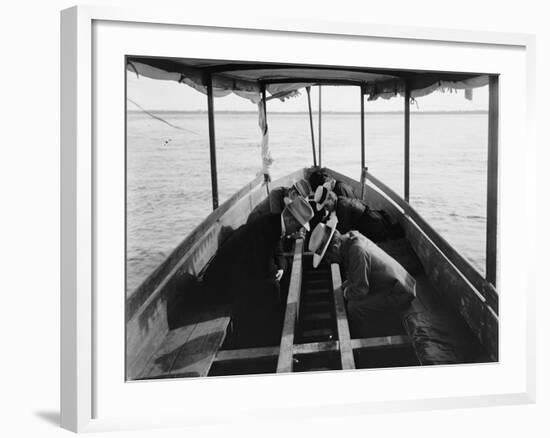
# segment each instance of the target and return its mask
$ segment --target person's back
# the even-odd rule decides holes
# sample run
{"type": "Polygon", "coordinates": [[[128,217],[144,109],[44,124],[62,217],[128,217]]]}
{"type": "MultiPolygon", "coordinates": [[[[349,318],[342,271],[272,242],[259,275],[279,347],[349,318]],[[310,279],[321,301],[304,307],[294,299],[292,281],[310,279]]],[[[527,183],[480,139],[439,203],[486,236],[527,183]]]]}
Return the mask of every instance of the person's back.
{"type": "Polygon", "coordinates": [[[355,338],[361,338],[381,336],[401,325],[398,312],[408,307],[415,296],[415,281],[401,265],[370,240],[357,232],[353,231],[342,237],[341,249],[342,258],[341,262],[347,277],[343,285],[343,289],[347,304],[347,310],[351,336],[355,338]]]}
{"type": "Polygon", "coordinates": [[[354,199],[357,198],[350,185],[347,184],[341,181],[335,181],[334,185],[333,190],[336,194],[336,195],[340,196],[354,199]]]}
{"type": "Polygon", "coordinates": [[[390,233],[392,225],[382,211],[372,210],[365,204],[358,199],[354,199],[343,197],[338,197],[336,208],[336,214],[339,220],[337,227],[338,231],[342,234],[352,230],[356,230],[374,242],[380,242],[386,240],[390,233]]]}
{"type": "Polygon", "coordinates": [[[248,293],[249,289],[253,289],[253,284],[260,282],[267,278],[273,278],[278,269],[284,269],[285,261],[284,257],[277,253],[281,230],[280,223],[281,219],[280,214],[267,214],[241,226],[232,233],[221,246],[205,271],[203,278],[205,288],[210,294],[219,298],[231,300],[240,294],[248,293]]]}
{"type": "Polygon", "coordinates": [[[309,178],[309,182],[313,192],[320,186],[324,184],[327,180],[328,176],[328,174],[325,170],[317,168],[310,173],[309,178]]]}
{"type": "Polygon", "coordinates": [[[352,198],[357,198],[351,186],[341,181],[337,181],[336,179],[331,176],[325,168],[319,168],[312,171],[309,176],[309,182],[313,192],[320,186],[330,182],[330,190],[335,192],[338,196],[342,196],[352,198]]]}
{"type": "Polygon", "coordinates": [[[362,202],[357,199],[353,199],[339,196],[337,200],[335,212],[338,219],[337,230],[343,234],[352,230],[358,230],[361,226],[361,219],[366,207],[362,202]]]}
{"type": "Polygon", "coordinates": [[[205,272],[203,282],[205,291],[214,299],[231,303],[232,327],[230,341],[233,347],[244,348],[266,345],[274,345],[279,342],[282,313],[279,284],[276,278],[277,269],[285,269],[286,262],[282,254],[277,253],[281,232],[281,214],[268,214],[240,227],[231,234],[218,251],[205,272]]]}
{"type": "Polygon", "coordinates": [[[394,259],[369,239],[358,232],[352,231],[342,237],[342,262],[347,273],[348,287],[346,291],[346,298],[351,301],[358,300],[381,293],[403,292],[411,295],[411,300],[414,295],[415,281],[405,269],[394,259]]]}
{"type": "Polygon", "coordinates": [[[284,198],[287,195],[288,189],[284,187],[278,187],[271,190],[268,196],[259,203],[251,212],[248,217],[247,222],[248,223],[252,222],[260,217],[264,216],[269,214],[276,213],[280,214],[285,206],[284,198]]]}

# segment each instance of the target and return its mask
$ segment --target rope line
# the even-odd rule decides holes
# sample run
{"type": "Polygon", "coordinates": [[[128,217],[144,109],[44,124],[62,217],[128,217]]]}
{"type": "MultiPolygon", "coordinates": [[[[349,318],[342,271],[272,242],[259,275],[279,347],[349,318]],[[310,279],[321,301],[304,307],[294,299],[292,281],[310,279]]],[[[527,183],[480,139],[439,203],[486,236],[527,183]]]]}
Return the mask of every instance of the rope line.
{"type": "Polygon", "coordinates": [[[131,99],[132,98],[127,97],[127,100],[136,106],[145,113],[151,117],[161,122],[166,124],[172,128],[191,133],[196,135],[200,135],[200,134],[196,132],[186,128],[173,124],[162,118],[156,115],[145,109],[140,105],[136,102],[131,99]]]}

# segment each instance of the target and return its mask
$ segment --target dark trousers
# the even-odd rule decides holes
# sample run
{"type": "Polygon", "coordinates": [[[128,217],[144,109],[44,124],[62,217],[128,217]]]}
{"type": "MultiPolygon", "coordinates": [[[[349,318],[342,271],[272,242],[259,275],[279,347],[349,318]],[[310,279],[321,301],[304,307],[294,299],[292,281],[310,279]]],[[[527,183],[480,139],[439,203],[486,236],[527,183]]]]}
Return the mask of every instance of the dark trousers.
{"type": "Polygon", "coordinates": [[[407,308],[415,296],[414,294],[399,285],[388,291],[382,291],[368,295],[364,298],[360,300],[351,300],[347,301],[347,312],[351,338],[364,338],[388,335],[396,331],[396,326],[400,326],[399,311],[407,308]]]}
{"type": "Polygon", "coordinates": [[[282,305],[280,297],[280,287],[278,282],[274,280],[266,280],[255,285],[238,297],[235,303],[232,320],[231,345],[235,348],[246,348],[277,345],[280,343],[282,312],[282,305]]]}

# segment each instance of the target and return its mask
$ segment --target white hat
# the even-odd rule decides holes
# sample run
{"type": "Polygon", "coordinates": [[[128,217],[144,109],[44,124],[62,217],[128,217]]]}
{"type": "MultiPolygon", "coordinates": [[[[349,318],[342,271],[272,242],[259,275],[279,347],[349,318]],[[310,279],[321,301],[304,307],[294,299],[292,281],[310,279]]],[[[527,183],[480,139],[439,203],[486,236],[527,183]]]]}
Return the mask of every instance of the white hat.
{"type": "Polygon", "coordinates": [[[293,187],[302,197],[307,198],[312,193],[312,189],[308,181],[304,179],[301,179],[294,183],[293,187]]]}
{"type": "Polygon", "coordinates": [[[317,268],[325,254],[328,247],[334,234],[335,230],[335,224],[333,221],[329,221],[327,224],[319,223],[315,228],[311,234],[308,247],[309,251],[313,252],[313,267],[317,268]]]}
{"type": "Polygon", "coordinates": [[[314,199],[317,205],[317,207],[316,205],[317,211],[323,210],[322,209],[325,205],[329,197],[329,193],[331,192],[330,188],[330,184],[329,182],[319,186],[318,186],[316,190],[314,195],[314,199]]]}
{"type": "Polygon", "coordinates": [[[297,197],[292,201],[284,207],[283,214],[285,210],[289,211],[296,220],[308,231],[310,230],[309,224],[308,222],[313,218],[314,214],[313,210],[307,201],[306,201],[301,197],[297,197]]]}

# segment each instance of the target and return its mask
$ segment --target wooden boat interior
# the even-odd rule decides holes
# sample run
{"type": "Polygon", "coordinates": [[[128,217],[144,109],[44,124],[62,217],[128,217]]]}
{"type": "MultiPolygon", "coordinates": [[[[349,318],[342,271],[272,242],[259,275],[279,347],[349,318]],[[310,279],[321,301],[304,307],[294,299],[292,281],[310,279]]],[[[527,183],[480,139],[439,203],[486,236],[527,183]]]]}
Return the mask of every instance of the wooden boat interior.
{"type": "MultiPolygon", "coordinates": [[[[341,288],[342,274],[337,264],[312,269],[311,254],[304,250],[304,243],[300,238],[288,250],[289,270],[285,288],[286,306],[279,345],[267,345],[254,348],[234,349],[231,344],[231,309],[226,305],[208,303],[200,298],[201,274],[231,231],[245,223],[250,212],[267,194],[267,188],[260,176],[248,184],[208,216],[172,253],[126,301],[127,380],[263,373],[313,371],[360,368],[491,362],[498,360],[498,295],[493,287],[404,201],[389,188],[369,174],[360,182],[328,169],[333,177],[351,186],[355,194],[373,209],[382,209],[404,229],[404,238],[382,242],[378,245],[400,263],[417,280],[417,296],[410,308],[392,318],[373,319],[371,337],[356,339],[351,338],[341,288]]],[[[287,186],[308,175],[309,169],[301,169],[271,183],[270,187],[287,186]]]]}

